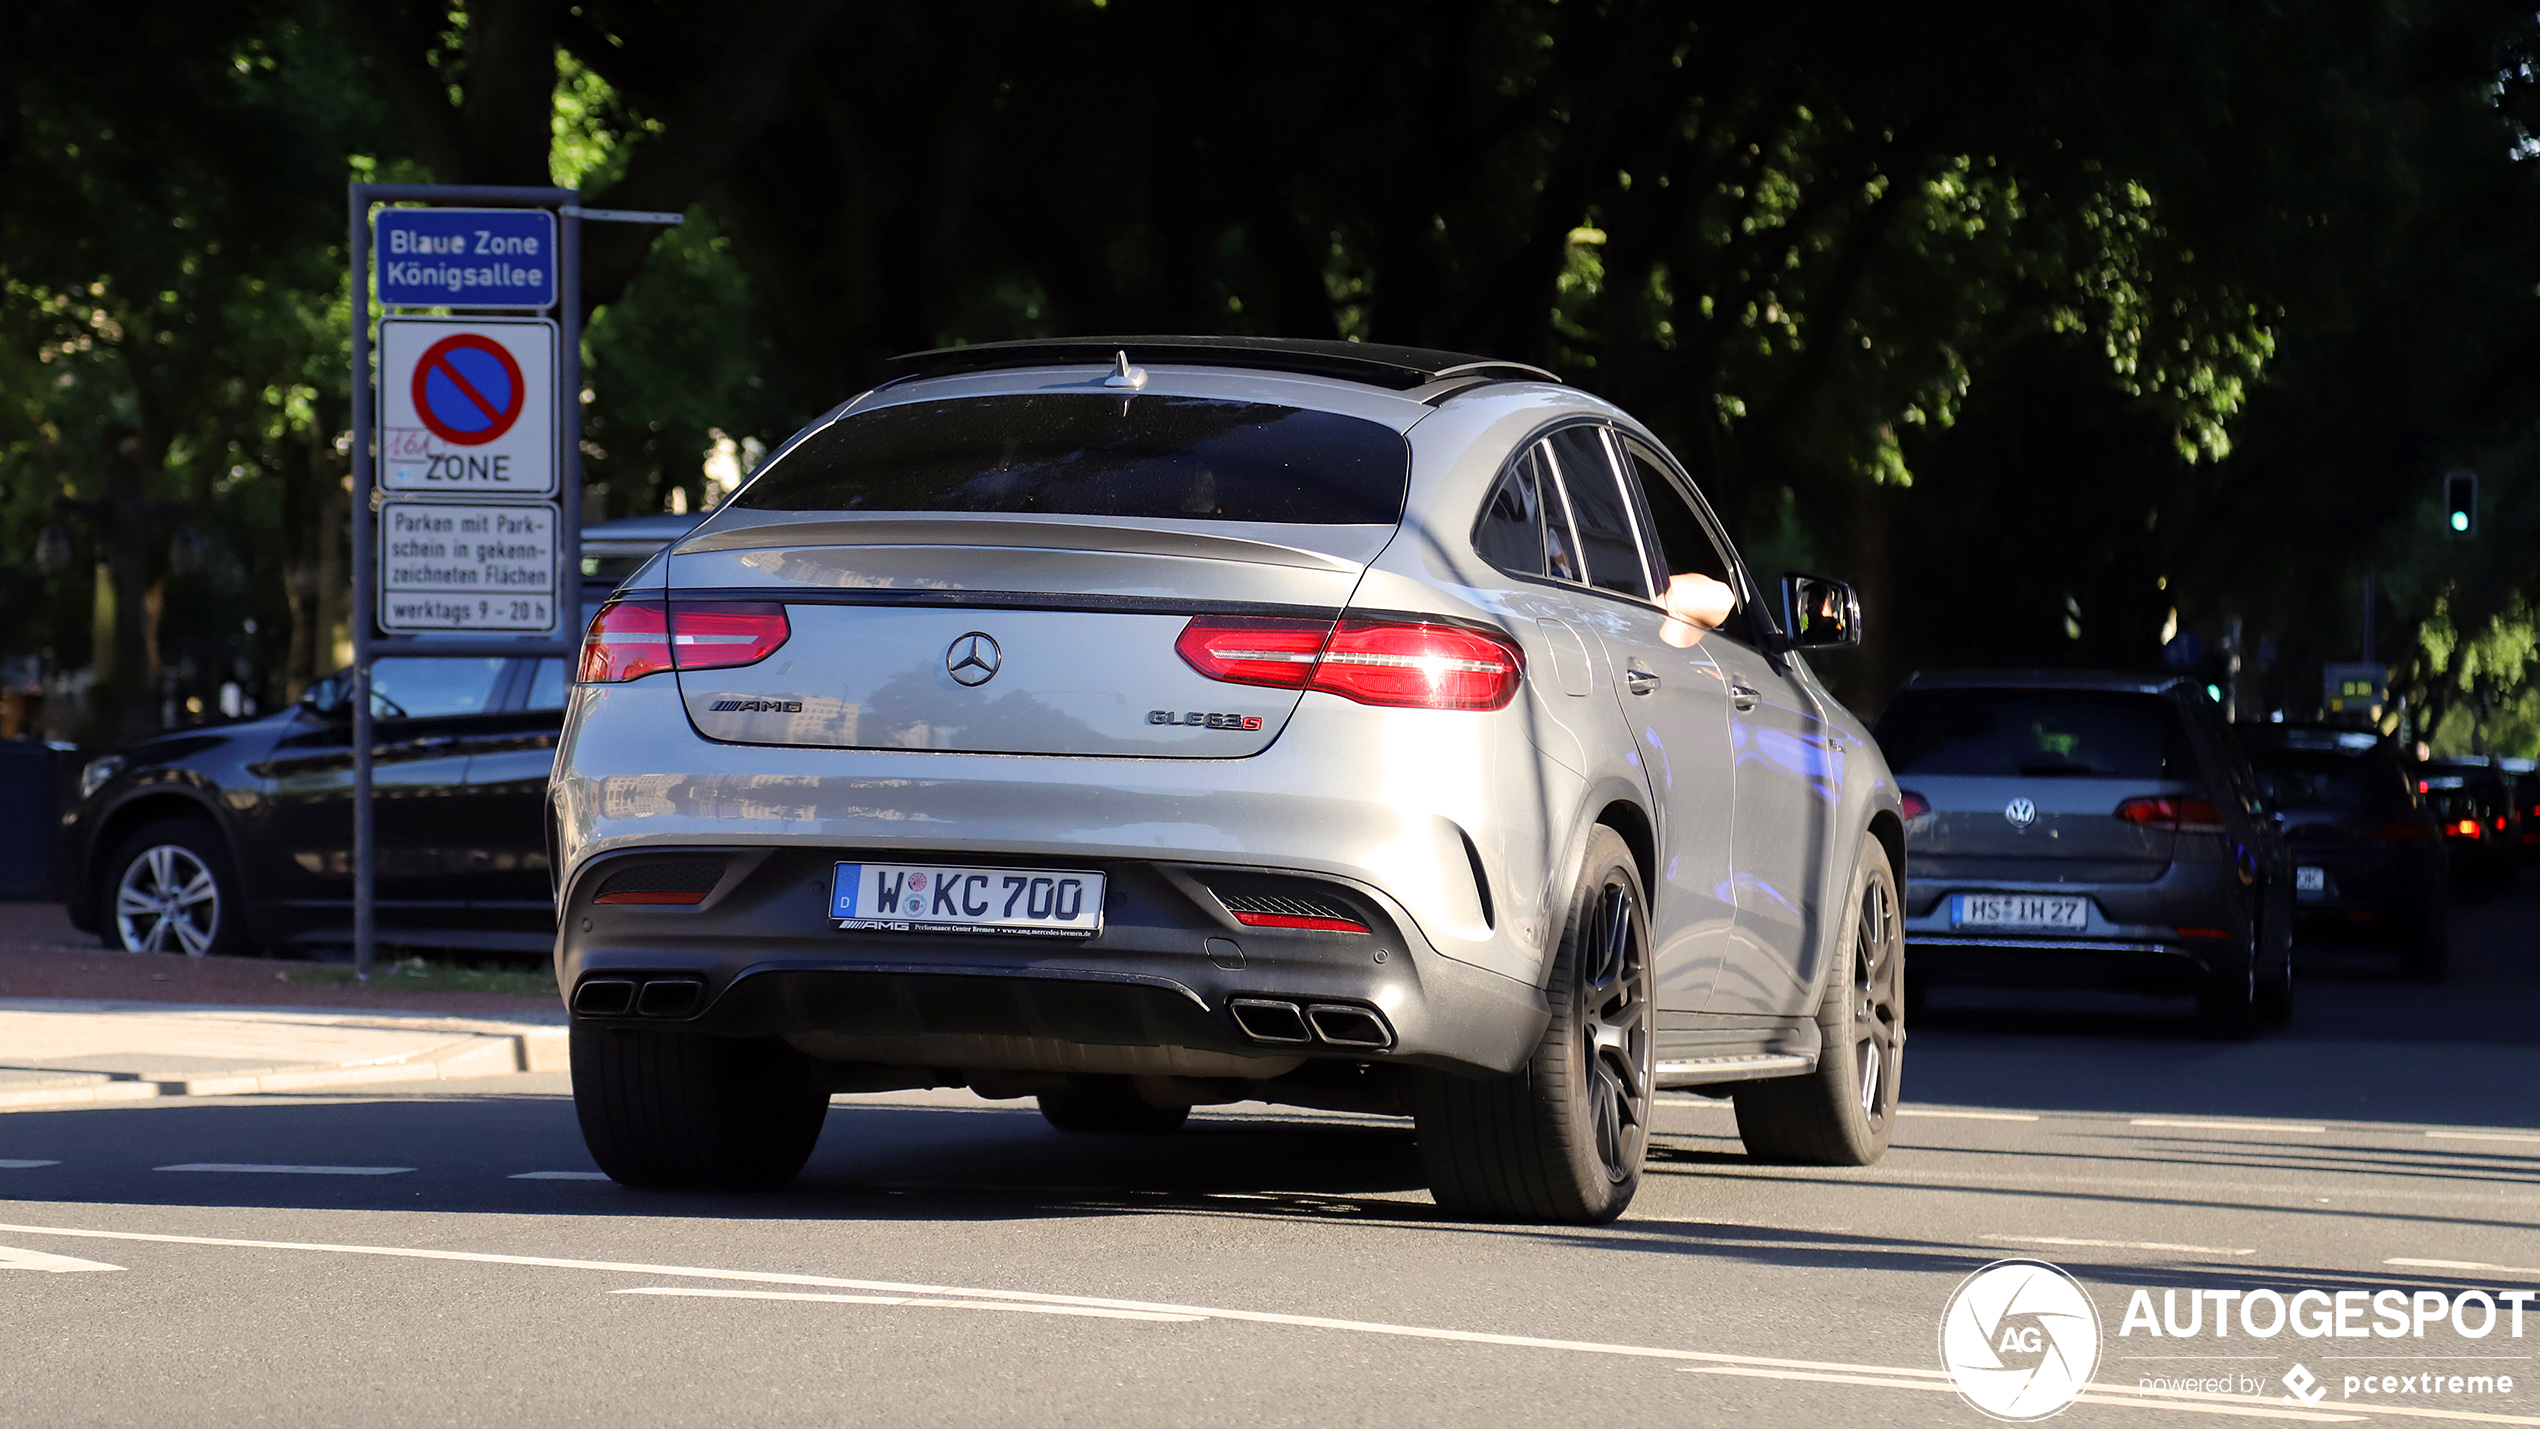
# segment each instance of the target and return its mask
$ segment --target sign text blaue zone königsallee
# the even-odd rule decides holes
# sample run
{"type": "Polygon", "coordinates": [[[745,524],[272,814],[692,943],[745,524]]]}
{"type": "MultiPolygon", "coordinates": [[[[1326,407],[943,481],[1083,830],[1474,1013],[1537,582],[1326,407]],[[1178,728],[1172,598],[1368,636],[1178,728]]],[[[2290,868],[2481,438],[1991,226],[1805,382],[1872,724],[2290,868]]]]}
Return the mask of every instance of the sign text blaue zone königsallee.
{"type": "Polygon", "coordinates": [[[557,302],[558,245],[555,215],[545,209],[474,209],[391,207],[378,211],[375,226],[378,300],[386,307],[428,307],[545,309],[557,302]]]}

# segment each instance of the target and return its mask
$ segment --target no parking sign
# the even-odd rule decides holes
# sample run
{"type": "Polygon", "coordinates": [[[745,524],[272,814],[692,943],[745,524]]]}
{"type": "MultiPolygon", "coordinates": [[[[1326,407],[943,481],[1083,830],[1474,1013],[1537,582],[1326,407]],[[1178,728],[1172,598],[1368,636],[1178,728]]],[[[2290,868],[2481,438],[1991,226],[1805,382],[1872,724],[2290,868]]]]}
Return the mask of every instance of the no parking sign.
{"type": "Polygon", "coordinates": [[[548,319],[386,319],[380,325],[381,486],[389,492],[466,496],[549,497],[559,490],[555,388],[556,324],[548,319]]]}

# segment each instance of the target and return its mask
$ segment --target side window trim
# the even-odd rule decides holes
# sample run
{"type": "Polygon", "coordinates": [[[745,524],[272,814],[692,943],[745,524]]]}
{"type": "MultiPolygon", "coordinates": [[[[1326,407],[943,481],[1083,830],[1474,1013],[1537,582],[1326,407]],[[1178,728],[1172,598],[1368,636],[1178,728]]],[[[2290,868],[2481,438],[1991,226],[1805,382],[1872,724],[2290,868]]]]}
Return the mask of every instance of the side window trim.
{"type": "Polygon", "coordinates": [[[1531,440],[1527,448],[1536,455],[1539,473],[1552,484],[1563,508],[1565,530],[1572,544],[1571,560],[1579,569],[1579,579],[1573,580],[1550,576],[1547,569],[1547,578],[1563,586],[1589,590],[1598,590],[1587,578],[1585,554],[1577,548],[1579,525],[1567,488],[1568,483],[1549,441],[1552,432],[1547,431],[1531,440]]]}
{"type": "Polygon", "coordinates": [[[1627,520],[1631,527],[1640,565],[1650,586],[1653,600],[1663,606],[1669,573],[1660,571],[1652,559],[1654,539],[1649,527],[1649,517],[1640,500],[1636,482],[1628,480],[1626,461],[1615,430],[1609,424],[1599,423],[1597,427],[1607,462],[1609,474],[1616,484],[1625,506],[1627,520]]]}

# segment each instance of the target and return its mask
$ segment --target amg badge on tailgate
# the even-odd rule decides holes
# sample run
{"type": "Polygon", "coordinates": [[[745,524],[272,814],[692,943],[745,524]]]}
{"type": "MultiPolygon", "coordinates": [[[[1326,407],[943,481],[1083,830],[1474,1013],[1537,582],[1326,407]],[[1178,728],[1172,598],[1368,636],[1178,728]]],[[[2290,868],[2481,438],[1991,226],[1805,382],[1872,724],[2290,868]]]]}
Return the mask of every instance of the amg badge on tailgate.
{"type": "Polygon", "coordinates": [[[708,709],[713,712],[763,712],[802,713],[804,708],[803,702],[798,700],[780,700],[724,698],[715,700],[708,709]]]}
{"type": "Polygon", "coordinates": [[[1263,725],[1263,718],[1232,713],[1180,712],[1159,709],[1149,711],[1146,721],[1152,725],[1181,725],[1202,726],[1212,729],[1245,730],[1260,730],[1263,725]]]}

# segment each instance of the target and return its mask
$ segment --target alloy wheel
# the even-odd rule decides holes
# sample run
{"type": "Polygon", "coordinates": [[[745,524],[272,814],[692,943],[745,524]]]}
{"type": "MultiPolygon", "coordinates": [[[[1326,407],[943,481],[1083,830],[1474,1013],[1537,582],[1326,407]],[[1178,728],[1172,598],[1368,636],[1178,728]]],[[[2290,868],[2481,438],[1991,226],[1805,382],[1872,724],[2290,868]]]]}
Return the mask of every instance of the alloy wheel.
{"type": "Polygon", "coordinates": [[[1898,983],[1901,962],[1895,902],[1891,886],[1873,877],[1863,891],[1854,948],[1853,1021],[1859,1082],[1856,1092],[1865,1121],[1875,1131],[1892,1112],[1892,1090],[1901,1080],[1895,1075],[1903,1044],[1904,1010],[1898,983]]]}
{"type": "Polygon", "coordinates": [[[1581,948],[1581,998],[1589,1111],[1599,1157],[1611,1182],[1622,1183],[1638,1170],[1646,1143],[1654,1070],[1654,1042],[1642,915],[1632,891],[1618,882],[1606,884],[1581,948]]]}
{"type": "Polygon", "coordinates": [[[161,844],[148,848],[127,865],[116,887],[114,915],[121,944],[127,951],[157,953],[178,952],[197,957],[204,955],[217,934],[222,911],[218,884],[197,853],[179,844],[161,844]]]}

